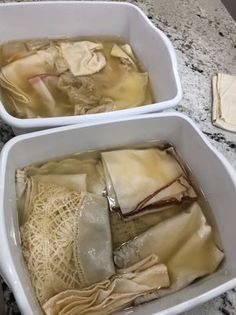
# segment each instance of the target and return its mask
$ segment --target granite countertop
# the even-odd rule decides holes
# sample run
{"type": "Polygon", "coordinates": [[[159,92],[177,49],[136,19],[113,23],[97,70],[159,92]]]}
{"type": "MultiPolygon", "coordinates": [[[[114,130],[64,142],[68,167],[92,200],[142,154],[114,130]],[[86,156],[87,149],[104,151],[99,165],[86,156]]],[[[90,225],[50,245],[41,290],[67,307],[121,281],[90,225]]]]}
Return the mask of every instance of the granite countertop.
{"type": "MultiPolygon", "coordinates": [[[[212,102],[211,87],[211,77],[218,72],[222,72],[236,75],[236,24],[219,0],[133,0],[127,1],[137,5],[141,8],[156,26],[165,32],[172,42],[176,50],[178,61],[181,80],[184,94],[183,99],[176,109],[179,112],[183,112],[192,118],[209,139],[213,146],[223,153],[236,169],[236,135],[212,126],[211,121],[211,106],[212,102]]],[[[236,288],[223,294],[219,297],[205,304],[190,311],[184,313],[184,315],[202,315],[209,314],[220,315],[236,314],[236,288]]],[[[0,120],[0,150],[4,143],[13,136],[11,129],[0,120]]],[[[9,314],[18,314],[10,292],[5,289],[5,297],[7,301],[12,307],[9,314]]],[[[1,2],[14,2],[12,1],[0,1],[1,2]]]]}

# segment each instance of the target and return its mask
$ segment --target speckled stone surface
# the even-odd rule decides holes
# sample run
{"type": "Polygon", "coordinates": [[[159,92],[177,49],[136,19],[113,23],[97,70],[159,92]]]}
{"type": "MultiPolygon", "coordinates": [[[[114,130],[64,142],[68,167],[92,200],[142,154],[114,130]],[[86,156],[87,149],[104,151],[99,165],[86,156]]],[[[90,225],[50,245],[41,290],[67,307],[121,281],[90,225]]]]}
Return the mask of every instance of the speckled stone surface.
{"type": "MultiPolygon", "coordinates": [[[[187,114],[193,119],[215,147],[224,154],[236,169],[236,135],[212,126],[211,121],[211,106],[212,102],[211,87],[211,79],[212,75],[218,72],[222,72],[236,75],[236,23],[231,17],[219,0],[135,0],[131,1],[126,1],[137,5],[142,9],[155,25],[165,32],[172,42],[176,50],[184,96],[176,110],[187,114]]],[[[223,294],[219,297],[205,304],[190,311],[184,313],[184,315],[206,315],[204,314],[227,315],[236,314],[236,288],[223,294]]],[[[5,142],[13,136],[11,129],[0,121],[0,149],[5,142]]],[[[5,294],[8,304],[13,305],[13,308],[9,308],[9,314],[17,314],[16,309],[9,291],[5,290],[5,294]]],[[[1,2],[14,2],[12,1],[0,1],[1,2]]]]}

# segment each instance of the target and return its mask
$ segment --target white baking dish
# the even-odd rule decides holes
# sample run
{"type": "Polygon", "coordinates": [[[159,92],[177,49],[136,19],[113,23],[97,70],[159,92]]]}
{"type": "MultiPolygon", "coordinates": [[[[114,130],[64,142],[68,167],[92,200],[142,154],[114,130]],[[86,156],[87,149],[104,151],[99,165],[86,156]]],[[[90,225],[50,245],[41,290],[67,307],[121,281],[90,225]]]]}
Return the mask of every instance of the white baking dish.
{"type": "Polygon", "coordinates": [[[235,207],[236,203],[236,175],[234,170],[223,156],[213,148],[205,137],[188,117],[180,114],[167,113],[163,114],[144,115],[121,120],[82,125],[68,126],[22,135],[14,138],[5,145],[1,154],[0,165],[0,249],[0,270],[13,291],[22,314],[27,315],[37,315],[42,314],[34,294],[22,256],[19,241],[15,195],[15,172],[17,168],[21,168],[29,164],[86,150],[110,148],[117,146],[152,140],[166,140],[172,143],[177,149],[191,168],[194,175],[202,187],[213,210],[220,232],[226,256],[226,260],[218,271],[210,276],[204,278],[182,290],[171,295],[138,307],[132,310],[137,314],[143,315],[148,314],[177,314],[206,301],[235,286],[236,286],[236,231],[235,227],[236,217],[235,207]]]}
{"type": "Polygon", "coordinates": [[[20,3],[0,4],[0,42],[4,42],[12,40],[52,37],[95,35],[113,35],[120,36],[131,44],[138,57],[142,62],[145,68],[149,72],[156,103],[140,107],[105,113],[93,114],[78,116],[71,116],[47,118],[21,119],[14,117],[8,113],[0,101],[0,115],[5,122],[12,126],[16,134],[58,126],[86,122],[98,121],[154,112],[161,111],[168,108],[176,106],[182,97],[182,92],[179,78],[177,70],[177,64],[174,50],[168,38],[158,29],[154,26],[140,9],[132,4],[119,2],[73,1],[54,1],[49,2],[20,3]]]}

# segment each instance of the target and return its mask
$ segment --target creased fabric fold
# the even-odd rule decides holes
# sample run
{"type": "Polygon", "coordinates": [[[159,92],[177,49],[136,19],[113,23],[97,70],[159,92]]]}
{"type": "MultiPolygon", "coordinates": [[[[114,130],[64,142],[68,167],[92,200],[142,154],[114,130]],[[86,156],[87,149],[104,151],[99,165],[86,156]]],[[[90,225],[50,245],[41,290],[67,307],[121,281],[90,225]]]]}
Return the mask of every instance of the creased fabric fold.
{"type": "Polygon", "coordinates": [[[159,258],[155,255],[151,255],[149,256],[126,269],[117,269],[117,274],[109,280],[98,283],[82,290],[69,290],[62,292],[48,300],[42,307],[47,315],[63,315],[102,314],[100,315],[110,314],[123,308],[132,305],[134,299],[148,292],[169,286],[169,279],[167,269],[165,265],[159,263],[159,258]]]}
{"type": "Polygon", "coordinates": [[[161,210],[163,206],[169,205],[180,202],[186,199],[196,199],[197,196],[183,168],[169,150],[161,150],[157,148],[149,149],[136,149],[130,150],[126,149],[107,152],[102,152],[102,157],[105,173],[106,182],[108,197],[112,208],[119,208],[122,214],[126,217],[132,218],[133,215],[143,214],[154,209],[143,209],[149,206],[155,205],[154,211],[161,210]]]}
{"type": "Polygon", "coordinates": [[[106,60],[103,53],[100,51],[103,49],[103,45],[101,43],[97,43],[88,41],[79,41],[81,42],[66,43],[68,42],[61,43],[60,46],[62,51],[62,55],[63,55],[73,75],[78,76],[86,75],[90,75],[100,71],[104,68],[106,64],[106,60]]]}
{"type": "Polygon", "coordinates": [[[229,131],[236,132],[236,76],[231,75],[227,74],[219,73],[212,78],[213,96],[212,119],[213,124],[216,126],[229,131]]]}
{"type": "Polygon", "coordinates": [[[170,288],[161,290],[139,300],[139,302],[144,302],[157,297],[164,295],[182,288],[188,285],[193,281],[198,278],[214,272],[224,258],[224,253],[217,247],[212,230],[211,226],[207,224],[206,219],[198,203],[194,202],[188,209],[167,219],[152,227],[143,233],[120,246],[114,253],[114,260],[117,267],[122,268],[126,268],[151,254],[157,255],[162,263],[167,265],[171,283],[170,288]]]}

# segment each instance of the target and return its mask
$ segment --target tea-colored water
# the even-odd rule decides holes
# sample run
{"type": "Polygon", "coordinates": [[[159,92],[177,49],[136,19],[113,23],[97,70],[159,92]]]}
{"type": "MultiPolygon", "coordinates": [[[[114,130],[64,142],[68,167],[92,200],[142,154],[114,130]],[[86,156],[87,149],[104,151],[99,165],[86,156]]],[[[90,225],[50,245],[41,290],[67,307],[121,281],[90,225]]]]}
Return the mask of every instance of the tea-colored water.
{"type": "Polygon", "coordinates": [[[84,76],[77,78],[76,88],[81,85],[82,87],[79,91],[80,95],[76,98],[73,96],[76,91],[73,81],[73,75],[70,79],[71,93],[65,92],[65,89],[58,86],[58,76],[53,73],[47,73],[50,80],[50,84],[48,88],[56,105],[50,110],[46,100],[42,98],[37,89],[33,88],[29,77],[25,78],[23,83],[21,79],[21,88],[24,94],[28,96],[32,104],[26,104],[18,100],[14,99],[14,95],[8,90],[3,87],[1,89],[1,95],[2,101],[8,111],[13,115],[22,118],[44,117],[57,116],[65,116],[78,114],[93,113],[113,110],[117,110],[149,104],[153,103],[153,96],[150,82],[148,82],[145,88],[145,97],[136,102],[135,99],[137,92],[136,85],[140,85],[140,80],[146,80],[144,77],[135,74],[145,72],[140,62],[135,55],[135,67],[130,67],[127,71],[127,65],[121,65],[120,59],[111,56],[111,50],[114,44],[121,45],[125,44],[125,41],[118,37],[103,36],[103,37],[94,36],[90,37],[83,37],[69,38],[29,40],[16,41],[3,44],[0,47],[0,68],[22,58],[35,54],[37,51],[58,45],[62,42],[72,42],[86,40],[102,43],[104,47],[102,51],[106,59],[106,66],[100,71],[91,75],[84,76]],[[78,112],[74,109],[76,105],[82,106],[82,110],[78,112]],[[27,109],[21,112],[19,108],[27,107],[27,109]],[[127,84],[124,84],[125,80],[127,80],[127,84]]]}
{"type": "MultiPolygon", "coordinates": [[[[113,244],[114,249],[131,239],[147,230],[151,227],[161,222],[162,221],[172,217],[181,212],[187,209],[191,202],[186,200],[180,204],[165,207],[163,211],[146,214],[128,221],[123,220],[119,212],[114,211],[110,211],[110,220],[113,244]]],[[[197,200],[209,224],[212,228],[215,241],[219,248],[222,249],[222,246],[218,229],[212,210],[203,191],[202,191],[201,187],[194,177],[193,173],[181,156],[178,153],[178,158],[186,170],[191,183],[198,195],[198,199],[197,200]]],[[[140,143],[121,147],[113,148],[111,150],[128,149],[140,149],[154,147],[161,149],[166,149],[172,145],[164,141],[150,141],[145,143],[140,143]]],[[[58,158],[50,161],[60,161],[66,158],[74,158],[82,160],[91,159],[100,159],[100,155],[101,151],[88,151],[58,158]]],[[[46,161],[42,163],[37,164],[37,166],[43,165],[46,161]]],[[[103,152],[111,149],[104,149],[103,152]]]]}
{"type": "MultiPolygon", "coordinates": [[[[149,213],[142,216],[133,218],[125,222],[119,212],[115,211],[109,211],[112,239],[112,245],[114,251],[122,245],[128,246],[127,241],[135,239],[142,233],[161,222],[173,217],[182,212],[189,211],[190,205],[193,201],[186,200],[180,204],[166,207],[160,211],[149,213]]],[[[191,276],[194,275],[193,280],[197,281],[202,275],[202,268],[201,263],[197,263],[199,250],[196,245],[197,250],[196,255],[188,255],[194,252],[196,243],[191,243],[190,248],[192,250],[186,252],[182,251],[176,263],[173,259],[167,255],[169,249],[165,247],[165,241],[162,236],[156,239],[158,244],[164,243],[161,253],[163,260],[161,262],[166,264],[169,273],[170,281],[170,287],[158,291],[153,291],[149,297],[148,293],[134,303],[139,304],[170,293],[175,291],[183,286],[189,285],[191,282],[191,276]],[[190,280],[185,279],[185,268],[190,280]],[[177,284],[180,279],[183,283],[177,284]],[[164,256],[168,256],[165,261],[164,256]]],[[[46,162],[60,162],[67,158],[67,168],[62,169],[57,167],[55,173],[66,174],[77,174],[76,167],[68,167],[68,163],[70,163],[70,159],[89,160],[97,160],[97,168],[101,163],[101,152],[113,150],[126,149],[137,149],[152,148],[156,147],[162,150],[173,147],[168,143],[164,141],[151,141],[144,143],[140,143],[121,147],[111,148],[104,148],[104,150],[92,150],[85,152],[81,152],[46,161],[32,165],[27,170],[28,177],[36,174],[46,174],[45,169],[40,173],[40,169],[46,162]]],[[[194,173],[188,166],[179,154],[172,151],[171,154],[176,154],[176,158],[184,169],[188,178],[198,195],[197,201],[201,208],[209,225],[212,227],[213,233],[205,239],[204,245],[200,249],[200,262],[207,265],[209,260],[212,264],[211,253],[209,256],[209,249],[213,243],[222,250],[219,232],[217,226],[212,210],[201,187],[195,178],[194,173]]],[[[189,234],[194,226],[193,222],[184,228],[188,231],[182,230],[180,234],[189,234]]],[[[175,236],[175,231],[169,230],[166,236],[171,242],[175,236]]],[[[198,229],[196,240],[200,243],[201,236],[198,229]]],[[[50,174],[53,174],[53,168],[50,168],[50,174]]],[[[129,308],[127,311],[127,314],[133,311],[129,308]]],[[[134,248],[137,254],[139,248],[134,248]]],[[[144,247],[148,247],[147,241],[144,247]]],[[[104,196],[106,196],[106,192],[104,189],[104,196]]],[[[188,240],[183,238],[183,242],[188,240]]],[[[114,252],[114,256],[117,254],[114,252]]]]}

